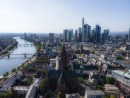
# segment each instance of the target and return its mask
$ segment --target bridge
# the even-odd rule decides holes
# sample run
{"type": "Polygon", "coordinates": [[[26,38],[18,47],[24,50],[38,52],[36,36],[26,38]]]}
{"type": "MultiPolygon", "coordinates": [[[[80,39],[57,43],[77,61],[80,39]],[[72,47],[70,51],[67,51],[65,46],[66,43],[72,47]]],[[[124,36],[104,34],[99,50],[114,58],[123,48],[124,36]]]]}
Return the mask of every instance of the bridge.
{"type": "Polygon", "coordinates": [[[31,47],[35,44],[18,44],[18,46],[23,47],[31,47]]]}
{"type": "Polygon", "coordinates": [[[21,53],[23,54],[9,54],[7,55],[9,59],[10,57],[10,55],[23,55],[26,59],[27,55],[35,55],[33,54],[21,53]]]}

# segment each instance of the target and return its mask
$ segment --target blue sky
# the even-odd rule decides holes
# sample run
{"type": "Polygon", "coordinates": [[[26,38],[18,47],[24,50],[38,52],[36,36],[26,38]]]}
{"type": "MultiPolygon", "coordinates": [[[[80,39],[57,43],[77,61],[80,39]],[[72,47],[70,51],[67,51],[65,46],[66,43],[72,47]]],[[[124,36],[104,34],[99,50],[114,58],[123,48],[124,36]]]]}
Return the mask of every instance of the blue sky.
{"type": "Polygon", "coordinates": [[[76,29],[81,26],[81,20],[83,16],[85,19],[85,23],[87,23],[92,26],[93,29],[97,23],[102,26],[102,30],[109,28],[111,32],[120,31],[128,31],[128,30],[130,26],[130,0],[0,0],[0,32],[47,32],[45,33],[54,32],[62,32],[64,28],[65,29],[76,29]]]}

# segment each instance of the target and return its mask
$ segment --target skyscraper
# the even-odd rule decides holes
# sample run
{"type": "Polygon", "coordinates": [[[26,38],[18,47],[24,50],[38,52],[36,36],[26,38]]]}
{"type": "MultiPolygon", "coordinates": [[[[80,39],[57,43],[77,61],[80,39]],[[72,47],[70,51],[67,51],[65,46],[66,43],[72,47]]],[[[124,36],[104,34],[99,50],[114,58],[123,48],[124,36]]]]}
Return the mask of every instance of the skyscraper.
{"type": "Polygon", "coordinates": [[[91,42],[95,42],[96,34],[95,33],[95,29],[91,30],[91,32],[90,37],[91,35],[90,39],[91,37],[91,42]]]}
{"type": "Polygon", "coordinates": [[[67,30],[69,29],[65,29],[63,32],[63,36],[64,42],[71,42],[73,35],[73,29],[67,30]]]}
{"type": "Polygon", "coordinates": [[[49,41],[50,43],[54,43],[54,33],[49,33],[49,41]]]}
{"type": "Polygon", "coordinates": [[[63,32],[63,38],[64,42],[67,42],[68,40],[68,36],[69,32],[68,34],[69,30],[67,29],[66,28],[63,32]]]}
{"type": "Polygon", "coordinates": [[[104,32],[102,34],[102,42],[105,42],[106,41],[108,37],[109,31],[107,28],[105,31],[104,29],[104,32]]]}
{"type": "Polygon", "coordinates": [[[130,27],[129,29],[128,40],[129,42],[130,40],[130,27]]]}
{"type": "Polygon", "coordinates": [[[69,34],[69,42],[71,42],[73,37],[73,29],[70,29],[69,34]]]}
{"type": "Polygon", "coordinates": [[[96,25],[95,30],[96,38],[96,42],[100,42],[100,40],[101,28],[99,25],[96,25]]]}
{"type": "Polygon", "coordinates": [[[78,41],[78,37],[77,30],[75,30],[75,36],[74,36],[76,43],[78,41]]]}
{"type": "Polygon", "coordinates": [[[89,42],[90,40],[90,36],[91,26],[90,26],[87,24],[85,24],[84,27],[84,40],[85,42],[89,42]]]}
{"type": "Polygon", "coordinates": [[[82,29],[80,28],[78,28],[78,41],[81,42],[82,40],[82,29]]]}
{"type": "Polygon", "coordinates": [[[84,36],[84,16],[82,19],[82,31],[81,35],[82,37],[81,38],[83,43],[85,41],[84,36]]]}

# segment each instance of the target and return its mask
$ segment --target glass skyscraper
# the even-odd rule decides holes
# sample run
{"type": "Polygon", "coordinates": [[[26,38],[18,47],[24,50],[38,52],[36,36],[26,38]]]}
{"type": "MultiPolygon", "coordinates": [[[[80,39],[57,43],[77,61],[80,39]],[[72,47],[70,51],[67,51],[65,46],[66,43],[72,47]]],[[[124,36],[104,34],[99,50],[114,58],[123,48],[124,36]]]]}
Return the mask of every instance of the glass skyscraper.
{"type": "Polygon", "coordinates": [[[98,25],[96,25],[95,30],[96,37],[95,40],[96,42],[100,42],[101,34],[101,27],[98,25]]]}

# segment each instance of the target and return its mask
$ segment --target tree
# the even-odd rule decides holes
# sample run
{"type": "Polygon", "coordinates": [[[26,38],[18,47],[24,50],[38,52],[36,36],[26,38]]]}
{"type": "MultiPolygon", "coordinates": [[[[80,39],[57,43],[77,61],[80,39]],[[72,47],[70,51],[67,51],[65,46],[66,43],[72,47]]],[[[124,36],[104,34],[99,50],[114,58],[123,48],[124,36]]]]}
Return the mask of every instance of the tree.
{"type": "Polygon", "coordinates": [[[96,88],[96,90],[103,90],[103,86],[99,85],[97,85],[96,88]]]}
{"type": "Polygon", "coordinates": [[[111,98],[108,96],[103,96],[100,98],[111,98]]]}
{"type": "Polygon", "coordinates": [[[9,72],[6,72],[3,76],[5,77],[9,75],[9,72]]]}
{"type": "Polygon", "coordinates": [[[58,92],[56,98],[65,98],[64,94],[62,92],[58,92]]]}
{"type": "Polygon", "coordinates": [[[115,59],[119,60],[124,60],[124,58],[120,56],[115,59]]]}
{"type": "Polygon", "coordinates": [[[40,89],[39,87],[41,93],[44,94],[47,89],[49,88],[49,79],[48,78],[44,78],[41,83],[40,85],[40,89]]]}
{"type": "Polygon", "coordinates": [[[6,91],[5,95],[6,93],[6,98],[12,98],[13,94],[12,90],[10,90],[6,91]]]}
{"type": "Polygon", "coordinates": [[[83,77],[78,77],[78,81],[81,82],[83,82],[83,77]]]}
{"type": "Polygon", "coordinates": [[[0,98],[13,98],[13,94],[12,90],[9,90],[4,93],[0,93],[0,98]]]}
{"type": "Polygon", "coordinates": [[[13,71],[11,72],[16,72],[18,70],[15,68],[11,70],[13,71]]]}
{"type": "Polygon", "coordinates": [[[115,84],[115,78],[111,77],[107,77],[106,79],[106,83],[109,84],[115,84]]]}
{"type": "Polygon", "coordinates": [[[114,98],[116,97],[112,94],[110,94],[110,98],[114,98]]]}

